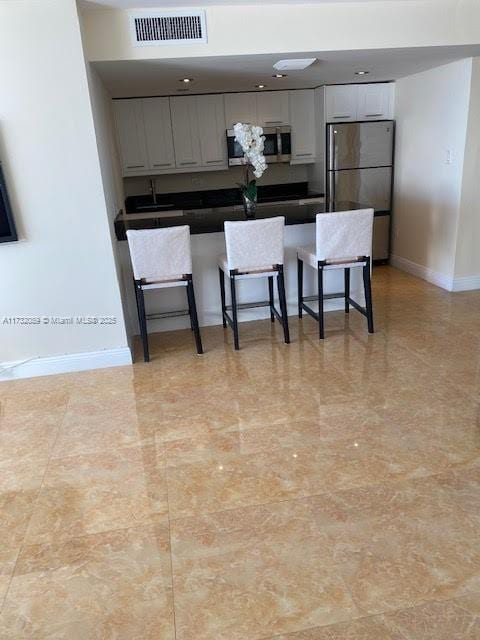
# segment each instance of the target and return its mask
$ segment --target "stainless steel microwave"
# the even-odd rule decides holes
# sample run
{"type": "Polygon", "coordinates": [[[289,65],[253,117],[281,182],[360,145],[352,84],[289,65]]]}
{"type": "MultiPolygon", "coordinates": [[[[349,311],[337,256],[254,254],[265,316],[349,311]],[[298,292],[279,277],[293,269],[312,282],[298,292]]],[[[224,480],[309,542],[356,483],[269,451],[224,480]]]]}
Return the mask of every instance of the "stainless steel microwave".
{"type": "MultiPolygon", "coordinates": [[[[291,126],[284,126],[280,127],[267,127],[262,130],[265,137],[264,152],[267,164],[276,163],[289,162],[291,158],[291,126]]],[[[233,129],[227,131],[227,139],[228,161],[229,166],[245,165],[244,155],[243,151],[239,143],[235,141],[235,134],[233,129]]]]}

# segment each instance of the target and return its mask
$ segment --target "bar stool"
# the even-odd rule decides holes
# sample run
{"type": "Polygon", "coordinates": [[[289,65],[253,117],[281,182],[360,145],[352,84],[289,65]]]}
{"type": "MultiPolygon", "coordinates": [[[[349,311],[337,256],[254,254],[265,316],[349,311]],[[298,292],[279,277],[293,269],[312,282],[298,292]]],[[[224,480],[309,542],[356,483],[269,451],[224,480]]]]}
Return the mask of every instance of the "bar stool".
{"type": "MultiPolygon", "coordinates": [[[[345,298],[345,313],[349,313],[350,305],[367,318],[368,328],[369,333],[374,333],[372,296],[371,291],[371,259],[374,209],[369,209],[361,210],[316,214],[316,246],[297,247],[298,289],[298,314],[301,319],[303,310],[319,322],[319,338],[324,340],[324,310],[323,273],[328,270],[344,268],[345,298]],[[318,301],[319,309],[317,314],[304,303],[303,288],[303,263],[317,270],[318,280],[318,301]],[[362,307],[355,301],[350,298],[350,268],[362,267],[366,306],[362,307]]],[[[344,297],[340,295],[331,297],[344,297]]]]}
{"type": "Polygon", "coordinates": [[[283,266],[284,260],[284,216],[275,218],[241,221],[225,221],[224,226],[226,245],[226,254],[218,258],[223,327],[227,328],[227,322],[233,331],[235,350],[239,350],[238,309],[265,306],[269,306],[272,323],[276,317],[282,325],[285,343],[290,343],[283,266]],[[236,296],[236,281],[240,279],[260,278],[268,277],[269,301],[246,304],[238,304],[236,296]],[[225,289],[225,274],[229,277],[231,296],[231,306],[226,306],[225,289]],[[278,293],[280,308],[280,314],[274,304],[274,277],[277,278],[278,293]],[[231,310],[232,316],[228,314],[227,310],[231,310]]]}
{"type": "Polygon", "coordinates": [[[143,347],[145,363],[150,360],[148,343],[147,320],[185,315],[190,315],[191,328],[194,333],[197,353],[203,353],[196,306],[192,276],[192,265],[189,226],[178,226],[169,228],[141,230],[127,230],[126,234],[132,263],[138,315],[143,347]],[[147,315],[145,312],[144,291],[179,286],[185,286],[187,290],[188,310],[147,315]]]}

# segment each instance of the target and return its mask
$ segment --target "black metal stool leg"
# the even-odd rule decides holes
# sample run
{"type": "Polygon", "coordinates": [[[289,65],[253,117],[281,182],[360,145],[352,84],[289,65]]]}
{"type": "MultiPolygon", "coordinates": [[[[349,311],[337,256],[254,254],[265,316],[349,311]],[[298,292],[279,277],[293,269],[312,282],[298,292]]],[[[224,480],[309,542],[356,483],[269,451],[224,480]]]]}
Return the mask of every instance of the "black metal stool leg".
{"type": "Polygon", "coordinates": [[[147,324],[145,311],[144,296],[142,286],[140,280],[135,280],[135,289],[137,305],[139,323],[141,336],[143,345],[144,359],[145,363],[150,361],[148,341],[147,324]]]}
{"type": "Polygon", "coordinates": [[[269,294],[270,312],[271,321],[273,324],[275,320],[275,316],[273,312],[274,300],[274,289],[273,276],[269,276],[268,279],[269,294]]]}
{"type": "Polygon", "coordinates": [[[203,350],[198,320],[194,290],[193,282],[191,276],[190,276],[188,280],[187,287],[187,295],[190,315],[192,326],[194,332],[197,354],[203,354],[203,350]]]}
{"type": "Polygon", "coordinates": [[[235,279],[235,275],[230,275],[231,298],[232,314],[232,319],[234,338],[234,344],[235,350],[239,350],[239,334],[238,330],[237,307],[236,296],[235,279]]]}
{"type": "Polygon", "coordinates": [[[301,320],[302,314],[303,308],[302,310],[303,298],[303,261],[297,258],[297,274],[298,296],[298,315],[301,320]]]}
{"type": "Polygon", "coordinates": [[[318,311],[319,333],[319,338],[324,340],[324,310],[323,287],[323,267],[319,265],[318,268],[318,311]]]}
{"type": "Polygon", "coordinates": [[[286,344],[290,343],[287,308],[286,299],[283,266],[280,264],[277,280],[280,307],[282,319],[283,328],[284,332],[284,340],[286,344]]]}
{"type": "Polygon", "coordinates": [[[345,313],[347,314],[349,313],[350,283],[350,268],[345,268],[344,271],[345,293],[345,313]]]}
{"type": "Polygon", "coordinates": [[[374,333],[373,312],[373,308],[371,286],[370,259],[368,257],[366,263],[363,268],[363,276],[365,295],[368,330],[370,334],[374,333]]]}
{"type": "Polygon", "coordinates": [[[219,270],[220,288],[221,298],[222,316],[222,320],[223,328],[227,328],[227,323],[225,319],[226,306],[225,289],[225,275],[222,269],[220,267],[219,270]]]}

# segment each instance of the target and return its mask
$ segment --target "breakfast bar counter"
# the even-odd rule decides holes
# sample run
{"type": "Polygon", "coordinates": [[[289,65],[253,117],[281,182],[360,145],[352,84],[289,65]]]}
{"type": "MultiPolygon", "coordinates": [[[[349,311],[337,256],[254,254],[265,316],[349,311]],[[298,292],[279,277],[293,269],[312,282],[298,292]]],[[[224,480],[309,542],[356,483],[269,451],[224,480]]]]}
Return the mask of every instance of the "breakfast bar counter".
{"type": "MultiPolygon", "coordinates": [[[[208,209],[164,211],[160,212],[120,214],[115,222],[124,291],[132,333],[138,333],[137,315],[130,259],[125,235],[126,227],[133,229],[159,228],[186,225],[190,226],[193,269],[193,276],[200,326],[217,325],[222,323],[217,257],[225,252],[224,222],[228,220],[246,220],[242,206],[235,205],[208,209]]],[[[289,315],[295,315],[297,311],[297,280],[296,247],[315,243],[315,215],[334,210],[360,210],[368,207],[355,202],[341,202],[333,209],[321,202],[308,203],[303,204],[289,202],[258,205],[255,218],[285,216],[285,280],[288,311],[289,315]]],[[[150,291],[146,297],[147,314],[186,309],[185,291],[181,288],[150,291]]],[[[267,279],[251,279],[238,282],[238,303],[249,303],[268,299],[267,279]]],[[[188,317],[173,317],[162,321],[154,320],[149,322],[149,332],[186,328],[190,325],[188,317]]],[[[343,270],[334,270],[325,274],[325,294],[343,292],[343,270]]],[[[269,308],[258,307],[240,311],[239,321],[269,318],[269,308]]],[[[352,270],[352,297],[363,305],[362,284],[360,270],[352,270]]],[[[314,295],[316,291],[316,272],[306,267],[304,282],[305,296],[314,295]]],[[[325,301],[325,311],[343,309],[343,299],[331,299],[325,301]]]]}

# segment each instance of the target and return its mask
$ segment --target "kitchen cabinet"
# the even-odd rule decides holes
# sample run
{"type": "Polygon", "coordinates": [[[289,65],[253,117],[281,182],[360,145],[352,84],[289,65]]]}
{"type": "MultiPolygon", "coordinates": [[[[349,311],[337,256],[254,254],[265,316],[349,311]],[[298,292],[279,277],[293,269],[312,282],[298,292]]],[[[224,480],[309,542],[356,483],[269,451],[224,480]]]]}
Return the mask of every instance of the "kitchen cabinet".
{"type": "Polygon", "coordinates": [[[144,122],[142,99],[131,99],[129,100],[120,100],[114,101],[114,111],[121,161],[124,175],[136,175],[144,173],[149,169],[144,122]]]}
{"type": "Polygon", "coordinates": [[[289,100],[289,91],[270,91],[264,92],[256,93],[257,109],[257,124],[263,127],[273,127],[286,125],[290,125],[289,100]]]}
{"type": "Polygon", "coordinates": [[[357,118],[358,92],[358,85],[337,85],[326,87],[326,118],[327,122],[338,122],[355,121],[357,118]]]}
{"type": "Polygon", "coordinates": [[[182,169],[193,168],[201,166],[201,154],[197,105],[196,96],[187,96],[183,97],[176,97],[170,98],[174,147],[175,151],[176,167],[182,169]]]}
{"type": "Polygon", "coordinates": [[[394,83],[366,83],[364,84],[340,85],[326,87],[326,121],[330,123],[340,122],[393,119],[394,83]]]}
{"type": "Polygon", "coordinates": [[[357,120],[362,120],[366,121],[370,120],[389,119],[393,118],[393,97],[394,87],[393,83],[378,83],[376,84],[362,84],[358,86],[358,99],[357,120]]]}
{"type": "Polygon", "coordinates": [[[220,169],[226,169],[228,165],[227,160],[226,137],[226,129],[224,103],[223,95],[218,94],[216,95],[202,95],[196,97],[196,101],[199,130],[201,161],[202,166],[210,168],[218,167],[220,169]]]}
{"type": "Polygon", "coordinates": [[[232,129],[235,124],[239,122],[243,123],[258,124],[257,117],[257,94],[254,92],[249,92],[245,93],[224,94],[225,116],[227,129],[232,129]]]}
{"type": "Polygon", "coordinates": [[[142,100],[146,140],[147,152],[150,167],[153,171],[175,167],[175,157],[169,99],[167,98],[149,98],[142,100]]]}
{"type": "Polygon", "coordinates": [[[299,164],[312,163],[316,161],[315,112],[314,89],[308,89],[306,90],[294,90],[289,92],[289,97],[290,119],[292,130],[292,145],[291,164],[299,164]]]}

